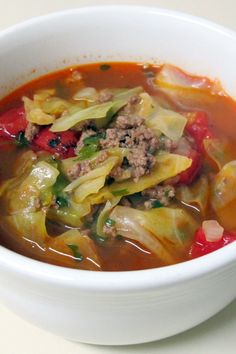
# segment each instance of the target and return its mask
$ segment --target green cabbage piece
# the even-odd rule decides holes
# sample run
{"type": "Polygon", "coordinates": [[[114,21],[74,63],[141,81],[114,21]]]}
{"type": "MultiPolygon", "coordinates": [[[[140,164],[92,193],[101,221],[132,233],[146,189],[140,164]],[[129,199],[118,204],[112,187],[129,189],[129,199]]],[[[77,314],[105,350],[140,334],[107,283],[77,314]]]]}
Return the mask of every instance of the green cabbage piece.
{"type": "MultiPolygon", "coordinates": [[[[104,153],[104,152],[107,153],[108,157],[116,157],[118,158],[117,163],[121,164],[123,160],[123,158],[127,156],[129,152],[129,150],[125,148],[110,148],[112,149],[108,149],[96,152],[89,158],[85,160],[90,163],[90,165],[92,169],[96,169],[99,165],[99,163],[97,163],[97,159],[99,160],[100,155],[104,153]]],[[[60,169],[65,176],[69,179],[70,178],[70,174],[69,172],[71,168],[76,165],[83,163],[83,160],[79,160],[79,159],[75,157],[73,157],[62,160],[60,165],[60,169]]],[[[74,188],[72,184],[72,189],[71,188],[71,186],[68,186],[67,190],[70,190],[69,189],[73,190],[73,187],[74,188]]],[[[95,173],[96,177],[98,175],[96,171],[95,173]]],[[[86,180],[85,176],[82,180],[85,178],[86,180]]]]}
{"type": "Polygon", "coordinates": [[[34,162],[35,160],[36,162],[37,158],[36,154],[32,151],[26,151],[19,156],[15,164],[14,169],[14,175],[18,177],[16,178],[17,177],[10,178],[1,182],[0,183],[0,197],[8,190],[12,190],[18,186],[27,176],[31,170],[34,162]]]}
{"type": "Polygon", "coordinates": [[[120,201],[121,197],[112,197],[114,198],[110,201],[109,199],[106,203],[102,211],[101,211],[97,220],[96,232],[97,234],[98,235],[102,237],[106,237],[106,236],[103,231],[103,228],[108,217],[112,210],[120,201]]]}
{"type": "Polygon", "coordinates": [[[218,217],[222,226],[228,230],[236,231],[236,220],[235,216],[236,204],[236,159],[224,165],[222,169],[216,175],[214,179],[212,184],[211,195],[211,205],[213,209],[218,217]]]}
{"type": "Polygon", "coordinates": [[[88,120],[95,120],[98,128],[106,126],[115,113],[128,103],[128,100],[134,95],[141,92],[143,90],[142,87],[137,87],[132,89],[128,89],[122,92],[117,93],[113,98],[113,100],[108,102],[97,104],[84,109],[82,109],[71,114],[69,113],[57,119],[53,124],[50,129],[53,132],[58,132],[65,131],[77,125],[83,121],[88,120]]]}
{"type": "Polygon", "coordinates": [[[78,230],[69,230],[62,234],[56,237],[50,239],[48,243],[48,248],[55,251],[70,257],[76,262],[77,262],[78,268],[82,269],[95,270],[101,270],[101,263],[99,258],[94,244],[92,240],[88,236],[83,234],[78,230]]]}
{"type": "Polygon", "coordinates": [[[209,201],[210,190],[208,180],[206,176],[202,175],[196,182],[190,185],[186,185],[180,186],[177,190],[176,196],[179,200],[185,204],[192,206],[202,213],[203,216],[207,215],[206,214],[209,201]]]}
{"type": "Polygon", "coordinates": [[[142,92],[144,93],[140,93],[139,97],[141,98],[141,102],[138,104],[138,108],[137,113],[140,117],[147,118],[153,114],[156,109],[156,103],[152,97],[146,92],[142,92]]]}
{"type": "MultiPolygon", "coordinates": [[[[48,235],[45,225],[45,218],[46,214],[43,210],[33,213],[24,212],[8,216],[1,217],[0,224],[1,228],[6,229],[8,233],[14,235],[17,239],[14,241],[19,244],[21,239],[35,243],[44,251],[49,250],[71,258],[78,263],[78,268],[82,269],[99,270],[101,269],[100,261],[93,242],[89,237],[80,233],[80,231],[75,229],[66,231],[65,233],[55,237],[48,235]]],[[[52,259],[52,254],[45,253],[44,259],[52,259]]]]}
{"type": "Polygon", "coordinates": [[[160,106],[159,105],[156,112],[147,119],[146,120],[146,125],[155,133],[159,136],[161,132],[162,133],[169,138],[174,141],[178,141],[181,137],[182,136],[187,122],[187,118],[180,114],[174,111],[167,109],[165,109],[160,106]]]}
{"type": "Polygon", "coordinates": [[[99,177],[104,177],[104,178],[110,173],[113,168],[113,167],[119,163],[119,157],[117,156],[112,156],[107,158],[104,162],[100,164],[94,169],[93,169],[84,175],[77,178],[64,188],[64,192],[69,192],[73,190],[83,184],[91,180],[95,179],[99,177]]]}
{"type": "Polygon", "coordinates": [[[135,184],[132,179],[131,179],[120,182],[113,182],[110,186],[106,186],[99,191],[95,196],[91,196],[90,200],[92,204],[100,204],[113,199],[114,195],[118,195],[119,191],[123,191],[122,195],[130,195],[139,192],[156,185],[160,183],[169,178],[173,177],[177,175],[188,168],[191,164],[192,160],[184,156],[175,154],[163,153],[156,156],[157,162],[151,173],[148,175],[142,176],[135,184]]]}
{"type": "Polygon", "coordinates": [[[51,97],[46,100],[42,102],[41,107],[44,112],[51,115],[58,115],[62,114],[65,110],[67,110],[71,107],[71,103],[61,98],[57,97],[51,97]]]}
{"type": "Polygon", "coordinates": [[[89,180],[85,182],[76,188],[74,192],[74,198],[77,203],[79,203],[83,202],[86,197],[92,194],[96,193],[104,186],[106,178],[106,175],[104,175],[93,179],[89,180]]]}
{"type": "Polygon", "coordinates": [[[17,239],[25,238],[24,239],[32,241],[36,243],[41,247],[45,248],[45,243],[47,236],[47,231],[45,225],[45,219],[46,215],[44,211],[41,210],[36,212],[29,212],[26,208],[17,213],[10,215],[1,217],[0,224],[1,228],[6,230],[10,234],[14,235],[17,239]]]}
{"type": "Polygon", "coordinates": [[[127,207],[120,206],[116,206],[110,214],[110,218],[115,221],[115,226],[118,234],[120,235],[137,241],[143,245],[153,253],[165,264],[171,264],[176,262],[181,254],[185,253],[190,245],[195,232],[198,226],[194,219],[183,209],[175,208],[165,208],[151,209],[147,211],[143,211],[127,207]]]}
{"type": "Polygon", "coordinates": [[[143,88],[140,86],[135,87],[130,89],[122,89],[114,91],[113,100],[125,100],[127,103],[130,98],[139,94],[142,92],[143,92],[143,88]]]}
{"type": "Polygon", "coordinates": [[[77,203],[75,202],[70,198],[68,202],[68,206],[57,208],[49,208],[49,209],[47,213],[47,218],[52,221],[66,225],[70,227],[81,227],[83,223],[83,217],[87,215],[91,212],[91,206],[89,202],[85,200],[81,203],[77,203]]]}
{"type": "Polygon", "coordinates": [[[55,116],[50,114],[45,113],[38,103],[32,100],[27,97],[23,97],[22,99],[24,103],[24,106],[26,114],[26,118],[29,122],[34,123],[40,125],[48,125],[53,123],[55,119],[55,116]]]}
{"type": "Polygon", "coordinates": [[[203,139],[204,148],[208,158],[214,165],[218,171],[222,169],[225,164],[235,159],[236,155],[231,145],[227,142],[222,139],[213,138],[203,139]]]}
{"type": "Polygon", "coordinates": [[[51,127],[50,130],[53,132],[58,132],[65,131],[73,127],[82,121],[86,120],[97,119],[105,118],[107,115],[112,106],[112,102],[106,102],[104,103],[95,105],[78,111],[73,114],[69,115],[65,115],[62,117],[57,119],[51,127]]]}
{"type": "Polygon", "coordinates": [[[98,92],[95,88],[91,87],[85,87],[77,91],[73,96],[73,100],[93,102],[97,101],[99,96],[98,93],[98,92]]]}
{"type": "Polygon", "coordinates": [[[118,100],[111,102],[111,101],[91,106],[87,108],[76,111],[75,113],[69,114],[57,119],[53,124],[50,129],[53,132],[58,132],[65,131],[77,125],[83,121],[88,120],[96,120],[96,124],[99,129],[107,125],[114,114],[126,104],[128,100],[118,100]]]}
{"type": "Polygon", "coordinates": [[[26,208],[29,212],[34,212],[40,207],[39,202],[44,206],[45,206],[51,203],[52,195],[50,189],[54,184],[60,172],[54,167],[48,163],[44,161],[38,161],[32,168],[30,172],[27,171],[27,175],[24,174],[20,176],[13,179],[6,189],[2,197],[3,197],[5,202],[6,210],[8,214],[17,213],[26,208]]]}

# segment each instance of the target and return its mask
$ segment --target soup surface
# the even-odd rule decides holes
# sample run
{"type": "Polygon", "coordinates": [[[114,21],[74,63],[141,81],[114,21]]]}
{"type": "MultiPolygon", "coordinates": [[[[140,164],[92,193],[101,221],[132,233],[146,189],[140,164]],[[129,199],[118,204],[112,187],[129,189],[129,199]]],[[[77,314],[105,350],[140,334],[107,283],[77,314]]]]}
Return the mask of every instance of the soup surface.
{"type": "Polygon", "coordinates": [[[171,65],[154,66],[149,64],[129,63],[96,63],[67,69],[44,76],[19,88],[0,102],[0,243],[7,248],[29,257],[56,265],[81,269],[111,271],[133,270],[158,267],[177,263],[207,254],[236,240],[236,219],[234,215],[236,204],[236,104],[223,90],[218,81],[212,81],[204,77],[192,76],[171,65]]]}

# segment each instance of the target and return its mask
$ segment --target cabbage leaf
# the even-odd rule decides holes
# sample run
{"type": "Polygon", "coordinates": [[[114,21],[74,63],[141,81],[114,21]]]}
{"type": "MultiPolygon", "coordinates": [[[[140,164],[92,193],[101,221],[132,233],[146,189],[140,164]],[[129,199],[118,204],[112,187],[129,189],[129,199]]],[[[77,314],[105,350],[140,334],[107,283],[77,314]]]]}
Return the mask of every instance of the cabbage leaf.
{"type": "Polygon", "coordinates": [[[114,91],[113,100],[125,100],[127,103],[130,98],[139,94],[142,92],[143,92],[143,88],[140,86],[135,87],[130,89],[122,89],[114,91]]]}
{"type": "Polygon", "coordinates": [[[211,205],[218,217],[222,226],[228,230],[232,230],[236,231],[236,220],[235,216],[236,200],[236,160],[230,162],[223,166],[223,167],[218,173],[215,177],[212,184],[211,197],[211,205]]]}
{"type": "Polygon", "coordinates": [[[59,236],[50,239],[48,246],[50,249],[65,255],[67,258],[68,256],[74,261],[78,262],[78,268],[82,269],[95,270],[101,270],[101,263],[97,254],[96,249],[92,240],[86,235],[81,234],[78,230],[69,230],[59,236]]]}
{"type": "Polygon", "coordinates": [[[77,178],[64,188],[64,192],[70,192],[82,184],[99,177],[104,177],[104,178],[110,173],[114,166],[118,164],[119,162],[119,157],[117,156],[112,156],[107,158],[104,162],[100,164],[94,169],[93,169],[84,175],[77,178]]]}
{"type": "Polygon", "coordinates": [[[154,112],[156,108],[156,104],[153,99],[147,92],[142,92],[144,93],[140,93],[139,97],[141,98],[141,102],[138,104],[138,108],[137,113],[140,117],[146,118],[150,116],[154,112]]]}
{"type": "Polygon", "coordinates": [[[196,182],[188,186],[184,185],[179,187],[177,190],[176,196],[179,200],[185,204],[195,207],[199,210],[204,217],[206,214],[209,201],[209,194],[210,192],[208,180],[206,176],[202,175],[196,182]]]}
{"type": "Polygon", "coordinates": [[[99,236],[103,237],[107,237],[106,236],[103,231],[103,228],[105,224],[106,220],[114,207],[120,202],[121,197],[112,197],[114,198],[110,201],[109,199],[106,203],[103,209],[100,213],[97,221],[96,232],[99,236]]]}
{"type": "Polygon", "coordinates": [[[152,171],[149,175],[142,176],[135,184],[132,179],[131,179],[120,182],[113,182],[110,186],[106,186],[100,190],[97,194],[91,197],[91,204],[99,204],[113,199],[114,195],[120,191],[124,191],[122,195],[130,195],[139,192],[156,185],[168,179],[177,175],[188,168],[191,164],[192,160],[184,156],[180,155],[165,153],[163,153],[156,156],[157,162],[152,171]]]}
{"type": "Polygon", "coordinates": [[[85,200],[81,203],[77,203],[72,200],[73,199],[69,199],[69,205],[64,207],[56,208],[49,208],[47,212],[47,218],[52,221],[63,224],[70,227],[81,227],[83,222],[83,217],[87,215],[91,212],[91,206],[89,202],[85,200]]]}
{"type": "Polygon", "coordinates": [[[101,128],[107,125],[114,114],[128,102],[125,100],[118,100],[111,102],[111,101],[91,106],[87,108],[78,110],[74,113],[65,115],[57,119],[53,124],[50,129],[53,132],[58,132],[65,131],[75,126],[79,125],[82,121],[89,120],[95,120],[98,128],[101,128]]]}
{"type": "Polygon", "coordinates": [[[216,168],[218,171],[222,169],[225,164],[235,159],[236,158],[236,154],[235,154],[231,145],[225,141],[221,139],[213,138],[203,139],[204,148],[208,158],[213,164],[216,168]]]}
{"type": "Polygon", "coordinates": [[[169,138],[174,141],[178,141],[181,137],[183,134],[184,129],[187,122],[187,118],[180,114],[174,111],[167,109],[165,109],[160,106],[159,105],[156,112],[147,119],[146,120],[146,125],[155,133],[159,136],[160,132],[169,138]]]}
{"type": "Polygon", "coordinates": [[[34,123],[40,125],[45,125],[52,124],[56,118],[54,115],[48,114],[44,112],[40,105],[35,102],[27,97],[23,97],[24,106],[26,114],[26,118],[29,122],[34,123]]]}
{"type": "Polygon", "coordinates": [[[1,228],[6,229],[8,233],[13,235],[19,238],[23,238],[32,241],[36,243],[41,247],[45,247],[45,241],[47,237],[47,231],[45,225],[45,216],[46,216],[45,212],[41,210],[36,212],[29,212],[25,209],[17,213],[10,215],[6,216],[2,216],[0,222],[1,228]]]}
{"type": "Polygon", "coordinates": [[[59,174],[59,171],[54,167],[48,163],[44,161],[39,161],[34,165],[32,169],[28,175],[14,178],[11,184],[7,187],[3,196],[5,202],[7,213],[11,214],[20,212],[21,210],[26,209],[30,212],[35,212],[41,205],[37,206],[39,201],[44,207],[51,202],[52,196],[50,189],[56,181],[59,174]]]}
{"type": "Polygon", "coordinates": [[[122,206],[116,206],[110,214],[110,218],[115,221],[115,226],[118,234],[139,242],[156,255],[165,264],[171,264],[178,261],[178,254],[185,253],[191,242],[191,241],[198,226],[194,219],[183,209],[175,208],[161,208],[144,211],[122,206]]]}
{"type": "Polygon", "coordinates": [[[73,100],[82,101],[94,102],[98,100],[99,95],[97,90],[95,88],[91,87],[85,87],[77,91],[73,96],[73,100]]]}

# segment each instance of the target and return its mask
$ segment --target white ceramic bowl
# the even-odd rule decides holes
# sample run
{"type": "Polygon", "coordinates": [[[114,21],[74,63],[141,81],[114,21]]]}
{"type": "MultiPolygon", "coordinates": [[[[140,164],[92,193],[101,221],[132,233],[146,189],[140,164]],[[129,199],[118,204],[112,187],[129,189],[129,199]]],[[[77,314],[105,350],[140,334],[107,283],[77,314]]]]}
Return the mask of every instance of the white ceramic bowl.
{"type": "MultiPolygon", "coordinates": [[[[170,336],[190,328],[209,318],[232,301],[236,294],[236,242],[207,256],[180,264],[163,268],[128,272],[96,272],[68,269],[42,263],[32,260],[0,247],[0,299],[22,317],[39,326],[71,340],[99,344],[113,344],[117,345],[147,342],[170,336]]],[[[173,63],[193,73],[220,78],[224,86],[232,95],[236,96],[236,34],[209,22],[186,15],[155,8],[117,6],[115,7],[92,7],[54,14],[31,20],[0,33],[0,71],[1,83],[0,94],[3,95],[13,88],[43,73],[81,62],[132,60],[138,61],[154,60],[173,63]]]]}

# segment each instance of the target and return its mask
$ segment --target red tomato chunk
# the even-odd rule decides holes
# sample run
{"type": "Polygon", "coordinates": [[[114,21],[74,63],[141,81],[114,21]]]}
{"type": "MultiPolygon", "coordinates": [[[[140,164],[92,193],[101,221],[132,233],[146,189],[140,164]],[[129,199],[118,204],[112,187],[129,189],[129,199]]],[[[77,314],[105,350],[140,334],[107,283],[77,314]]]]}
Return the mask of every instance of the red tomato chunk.
{"type": "Polygon", "coordinates": [[[204,139],[212,137],[212,133],[209,128],[208,117],[206,113],[204,112],[192,112],[190,116],[187,124],[185,129],[188,134],[195,140],[198,150],[201,151],[202,149],[202,144],[204,139]]]}
{"type": "Polygon", "coordinates": [[[41,149],[49,152],[53,154],[58,154],[62,158],[66,158],[75,156],[74,148],[75,148],[77,141],[76,133],[72,131],[67,131],[60,133],[54,133],[49,130],[49,128],[43,128],[39,133],[34,140],[33,143],[34,144],[41,149]]]}
{"type": "Polygon", "coordinates": [[[196,258],[207,254],[217,250],[234,241],[236,241],[236,235],[232,235],[226,232],[223,233],[223,236],[221,240],[215,242],[211,242],[207,241],[204,233],[202,227],[200,227],[197,231],[194,238],[193,243],[191,247],[189,252],[190,258],[196,258]]]}
{"type": "Polygon", "coordinates": [[[191,184],[197,175],[201,167],[201,157],[200,153],[195,150],[192,149],[186,156],[192,159],[192,163],[190,167],[187,170],[180,173],[178,183],[183,184],[191,184]]]}
{"type": "Polygon", "coordinates": [[[0,116],[0,137],[2,137],[15,138],[21,131],[25,131],[26,127],[28,123],[25,116],[25,111],[23,105],[22,107],[16,108],[11,109],[4,113],[0,116]]]}

